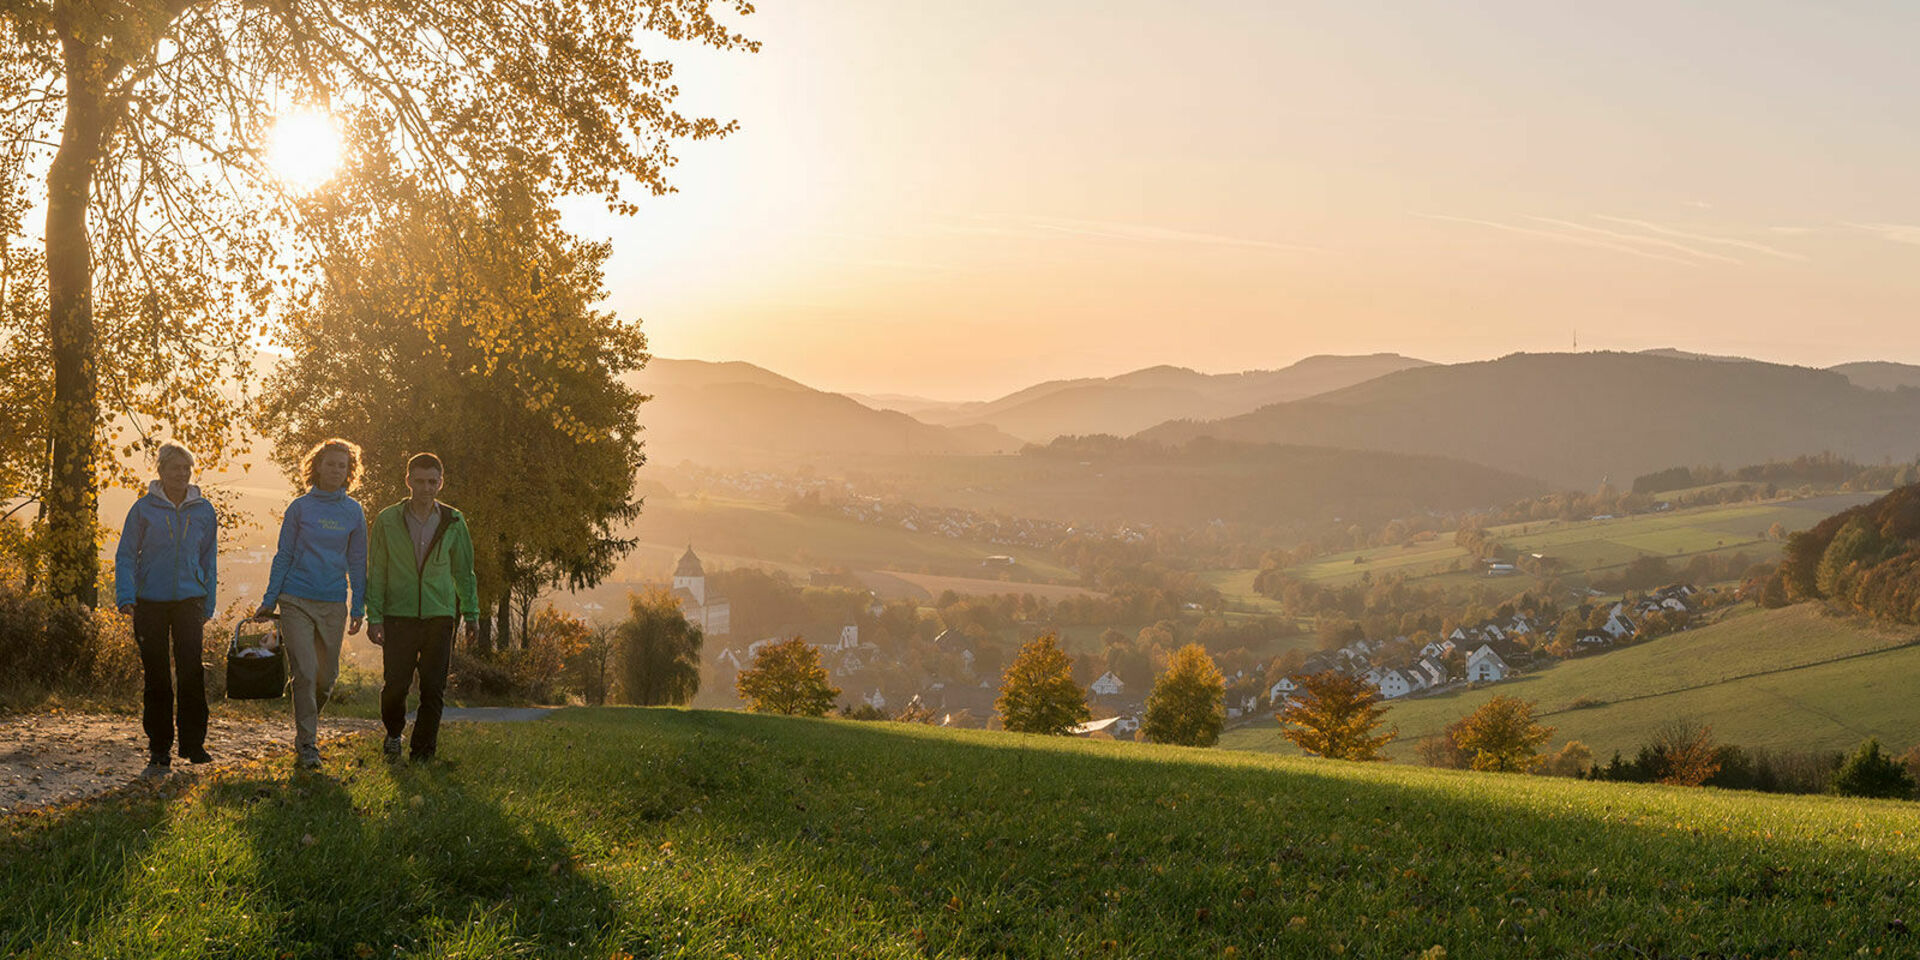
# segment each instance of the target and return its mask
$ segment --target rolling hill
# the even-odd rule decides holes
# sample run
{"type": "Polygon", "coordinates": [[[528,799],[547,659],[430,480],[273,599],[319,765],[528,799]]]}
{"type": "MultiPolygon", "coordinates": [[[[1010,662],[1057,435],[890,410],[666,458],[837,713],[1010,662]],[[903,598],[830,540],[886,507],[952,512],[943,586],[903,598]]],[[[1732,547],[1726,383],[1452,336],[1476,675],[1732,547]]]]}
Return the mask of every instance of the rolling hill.
{"type": "Polygon", "coordinates": [[[1251,411],[1268,404],[1307,397],[1353,385],[1392,372],[1427,365],[1422,361],[1390,353],[1365,356],[1312,356],[1283,369],[1223,374],[1205,374],[1179,367],[1157,366],[1109,378],[1086,378],[1044,382],[990,402],[919,409],[916,414],[931,423],[950,425],[987,425],[1041,444],[1061,435],[1092,434],[1128,435],[1170,419],[1227,417],[1251,411]]]}
{"type": "Polygon", "coordinates": [[[1542,485],[1530,478],[1450,458],[1302,446],[1226,443],[1204,440],[1173,447],[1104,437],[1031,448],[1016,457],[928,457],[890,461],[884,468],[895,491],[914,502],[1081,523],[1192,526],[1216,521],[1272,526],[1384,520],[1430,510],[1449,511],[1508,502],[1543,492],[1542,485]]]}
{"type": "Polygon", "coordinates": [[[656,358],[630,382],[653,397],[642,409],[649,456],[666,464],[689,460],[712,466],[791,465],[844,455],[979,454],[1016,450],[1021,442],[987,425],[949,427],[926,424],[900,412],[874,410],[843,395],[816,390],[750,364],[656,358]]]}
{"type": "Polygon", "coordinates": [[[1896,390],[1902,388],[1920,388],[1920,366],[1882,361],[1868,361],[1843,364],[1828,368],[1845,376],[1857,386],[1879,390],[1896,390]]]}
{"type": "Polygon", "coordinates": [[[1920,393],[1867,390],[1840,373],[1759,362],[1728,362],[1641,354],[1588,353],[1584,354],[1518,354],[1491,361],[1409,369],[1309,399],[1271,405],[1244,415],[1207,422],[1190,420],[1163,424],[1139,435],[1146,439],[1175,443],[1202,436],[1251,442],[1305,444],[1451,456],[1578,489],[1592,489],[1608,476],[1618,481],[1675,464],[1754,463],[1828,450],[1861,461],[1910,460],[1920,451],[1920,393]]]}
{"type": "Polygon", "coordinates": [[[49,958],[239,956],[960,958],[965,957],[1237,958],[1814,957],[1911,955],[1912,888],[1920,884],[1920,848],[1911,803],[1753,794],[1262,756],[1226,751],[696,710],[569,709],[534,723],[450,724],[441,743],[452,764],[387,766],[371,733],[331,747],[329,776],[291,775],[277,758],[9,824],[0,837],[0,953],[49,958]]]}

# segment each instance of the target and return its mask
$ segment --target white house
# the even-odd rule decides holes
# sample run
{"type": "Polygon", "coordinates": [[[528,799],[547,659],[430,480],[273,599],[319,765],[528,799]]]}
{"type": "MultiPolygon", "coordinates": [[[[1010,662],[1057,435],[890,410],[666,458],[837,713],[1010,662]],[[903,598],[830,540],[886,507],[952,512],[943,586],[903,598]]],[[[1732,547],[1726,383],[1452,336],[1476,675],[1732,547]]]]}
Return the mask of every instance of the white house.
{"type": "Polygon", "coordinates": [[[1488,645],[1483,645],[1470,654],[1467,660],[1467,681],[1472,682],[1491,682],[1503,680],[1511,673],[1511,669],[1501,657],[1488,645]]]}
{"type": "Polygon", "coordinates": [[[1614,613],[1602,628],[1607,634],[1617,640],[1623,638],[1632,636],[1637,632],[1634,624],[1622,614],[1614,613]]]}
{"type": "Polygon", "coordinates": [[[881,690],[877,688],[862,698],[864,702],[877,709],[884,709],[886,705],[887,701],[881,690]]]}
{"type": "Polygon", "coordinates": [[[1119,695],[1124,690],[1124,683],[1118,676],[1111,671],[1105,672],[1091,684],[1090,691],[1096,695],[1109,696],[1119,695]]]}
{"type": "Polygon", "coordinates": [[[683,614],[690,623],[700,627],[707,637],[725,636],[730,634],[730,604],[726,599],[707,594],[703,566],[690,545],[678,562],[672,580],[672,592],[681,607],[683,614]]]}
{"type": "Polygon", "coordinates": [[[1268,697],[1269,703],[1278,703],[1284,695],[1297,689],[1297,685],[1291,676],[1281,678],[1270,687],[1268,697]]]}
{"type": "Polygon", "coordinates": [[[1387,699],[1393,699],[1410,693],[1413,688],[1406,676],[1396,669],[1390,669],[1383,672],[1377,684],[1382,696],[1387,699]]]}

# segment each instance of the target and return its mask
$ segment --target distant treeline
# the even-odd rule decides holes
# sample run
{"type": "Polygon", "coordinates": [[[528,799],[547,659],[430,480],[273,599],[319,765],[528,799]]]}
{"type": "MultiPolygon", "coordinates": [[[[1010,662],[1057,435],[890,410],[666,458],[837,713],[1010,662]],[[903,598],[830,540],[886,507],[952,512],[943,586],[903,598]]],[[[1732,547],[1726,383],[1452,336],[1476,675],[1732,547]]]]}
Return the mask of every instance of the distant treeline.
{"type": "Polygon", "coordinates": [[[1631,493],[1650,496],[1669,491],[1678,492],[1700,487],[1732,483],[1761,484],[1781,488],[1808,486],[1849,490],[1875,490],[1907,485],[1920,480],[1920,463],[1865,465],[1829,452],[1741,467],[1731,470],[1718,466],[1674,467],[1636,477],[1632,485],[1631,493]]]}
{"type": "Polygon", "coordinates": [[[1778,571],[1762,585],[1759,601],[1767,607],[1820,599],[1835,608],[1902,624],[1920,623],[1920,485],[1906,485],[1873,502],[1838,513],[1789,538],[1778,571]]]}

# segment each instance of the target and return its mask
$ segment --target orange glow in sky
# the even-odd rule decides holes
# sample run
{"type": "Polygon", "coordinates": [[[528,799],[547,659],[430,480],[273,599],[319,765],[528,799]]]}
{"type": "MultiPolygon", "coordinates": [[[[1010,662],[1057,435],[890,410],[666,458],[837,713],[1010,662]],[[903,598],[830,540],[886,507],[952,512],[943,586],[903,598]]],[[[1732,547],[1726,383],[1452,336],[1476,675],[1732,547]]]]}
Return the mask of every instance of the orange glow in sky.
{"type": "Polygon", "coordinates": [[[1550,349],[1665,347],[1819,365],[1871,358],[1920,363],[1920,191],[1911,188],[1920,142],[1911,90],[1920,89],[1920,4],[1740,2],[1274,4],[1265,0],[898,3],[881,0],[822,0],[804,5],[766,5],[743,23],[765,51],[679,60],[684,107],[739,119],[743,131],[721,142],[682,145],[676,195],[644,203],[641,216],[620,222],[581,204],[568,217],[576,230],[615,241],[608,279],[616,311],[643,319],[660,356],[750,360],[821,388],[981,398],[1054,377],[1110,374],[1164,362],[1213,371],[1279,367],[1309,354],[1395,351],[1443,362],[1550,349]]]}

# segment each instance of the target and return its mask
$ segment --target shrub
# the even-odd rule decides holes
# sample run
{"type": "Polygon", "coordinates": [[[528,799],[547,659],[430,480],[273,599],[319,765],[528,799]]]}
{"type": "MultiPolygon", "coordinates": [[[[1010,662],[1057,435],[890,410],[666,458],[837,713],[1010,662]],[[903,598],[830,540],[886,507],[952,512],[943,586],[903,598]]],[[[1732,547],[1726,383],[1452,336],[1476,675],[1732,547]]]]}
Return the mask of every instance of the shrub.
{"type": "Polygon", "coordinates": [[[1833,776],[1830,782],[1832,792],[1848,796],[1875,798],[1911,798],[1916,783],[1901,763],[1883,752],[1877,738],[1869,738],[1858,747],[1833,776]]]}
{"type": "Polygon", "coordinates": [[[863,701],[852,705],[842,705],[838,711],[839,716],[845,719],[860,721],[885,721],[890,719],[885,711],[869,703],[863,701]]]}

